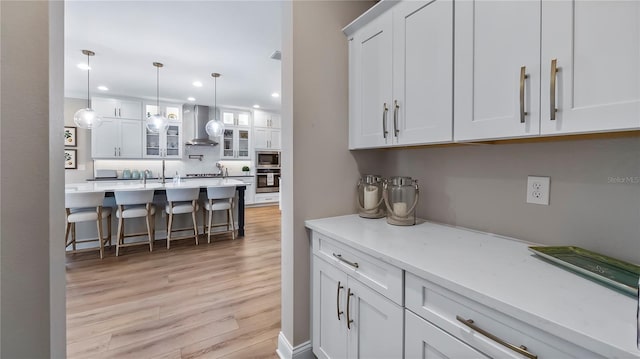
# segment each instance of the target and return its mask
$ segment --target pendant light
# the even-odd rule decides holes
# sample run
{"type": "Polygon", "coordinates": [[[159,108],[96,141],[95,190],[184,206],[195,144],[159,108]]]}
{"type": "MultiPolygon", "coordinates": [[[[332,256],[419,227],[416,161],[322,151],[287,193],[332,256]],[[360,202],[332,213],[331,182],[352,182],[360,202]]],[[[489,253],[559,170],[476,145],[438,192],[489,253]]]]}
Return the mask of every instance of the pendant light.
{"type": "Polygon", "coordinates": [[[82,50],[82,53],[87,56],[87,108],[81,109],[77,111],[74,115],[74,122],[79,128],[86,129],[92,129],[101,125],[102,119],[98,114],[98,113],[91,108],[90,99],[90,76],[89,57],[95,55],[94,51],[86,50],[82,50]]]}
{"type": "Polygon", "coordinates": [[[150,132],[155,133],[165,132],[168,128],[168,119],[161,114],[159,103],[159,70],[164,64],[157,62],[153,62],[153,66],[157,67],[157,91],[156,114],[151,116],[146,119],[146,127],[150,132]]]}
{"type": "Polygon", "coordinates": [[[224,132],[224,124],[216,118],[218,117],[217,113],[217,80],[221,75],[218,73],[212,73],[211,75],[214,79],[214,118],[207,122],[205,129],[208,135],[213,137],[217,137],[221,136],[224,132]]]}

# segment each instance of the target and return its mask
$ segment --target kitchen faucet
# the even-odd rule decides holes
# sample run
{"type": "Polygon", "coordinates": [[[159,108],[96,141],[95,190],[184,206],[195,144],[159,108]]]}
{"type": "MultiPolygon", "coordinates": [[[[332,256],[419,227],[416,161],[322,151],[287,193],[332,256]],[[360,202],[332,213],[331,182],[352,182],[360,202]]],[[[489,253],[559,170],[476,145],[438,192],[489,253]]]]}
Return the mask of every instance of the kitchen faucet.
{"type": "Polygon", "coordinates": [[[146,188],[146,183],[147,179],[150,175],[150,172],[147,168],[145,171],[144,169],[143,176],[143,183],[146,188]]]}

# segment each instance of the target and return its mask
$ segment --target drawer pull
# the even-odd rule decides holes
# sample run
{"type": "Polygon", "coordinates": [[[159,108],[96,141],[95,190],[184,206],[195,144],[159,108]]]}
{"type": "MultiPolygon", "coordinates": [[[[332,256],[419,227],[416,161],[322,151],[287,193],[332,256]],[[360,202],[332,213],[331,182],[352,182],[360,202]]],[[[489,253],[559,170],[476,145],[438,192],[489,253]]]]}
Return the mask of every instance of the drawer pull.
{"type": "Polygon", "coordinates": [[[519,347],[509,343],[486,331],[482,329],[475,325],[473,319],[465,319],[457,315],[456,319],[468,327],[488,338],[512,350],[519,354],[531,359],[537,359],[537,355],[535,355],[527,351],[527,347],[523,345],[519,346],[519,347]]]}
{"type": "Polygon", "coordinates": [[[561,70],[557,66],[557,59],[553,59],[551,62],[550,88],[550,120],[555,122],[556,118],[556,113],[558,110],[556,107],[556,82],[557,72],[561,70]]]}
{"type": "Polygon", "coordinates": [[[350,317],[350,297],[354,295],[351,291],[349,287],[348,289],[347,298],[347,327],[349,330],[351,329],[350,324],[354,322],[350,317]]]}
{"type": "Polygon", "coordinates": [[[355,268],[359,268],[359,264],[356,262],[352,262],[347,260],[343,258],[341,254],[339,254],[333,253],[333,256],[339,260],[355,268]]]}
{"type": "Polygon", "coordinates": [[[337,314],[338,320],[340,320],[340,316],[345,312],[341,311],[340,310],[339,302],[340,294],[340,290],[344,288],[344,286],[341,286],[341,282],[339,281],[338,280],[337,293],[336,303],[337,307],[337,314]]]}
{"type": "Polygon", "coordinates": [[[383,130],[383,138],[386,139],[387,137],[388,132],[387,129],[387,118],[388,108],[386,103],[384,103],[383,106],[383,114],[382,118],[383,130]]]}

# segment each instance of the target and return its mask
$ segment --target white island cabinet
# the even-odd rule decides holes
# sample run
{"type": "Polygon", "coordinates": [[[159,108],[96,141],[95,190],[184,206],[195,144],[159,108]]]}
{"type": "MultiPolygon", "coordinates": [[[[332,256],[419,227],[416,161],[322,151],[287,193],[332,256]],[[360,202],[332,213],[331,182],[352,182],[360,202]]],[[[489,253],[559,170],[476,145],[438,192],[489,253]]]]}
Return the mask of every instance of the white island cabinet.
{"type": "Polygon", "coordinates": [[[640,358],[640,352],[636,345],[636,299],[616,291],[538,258],[528,250],[528,244],[514,239],[422,221],[410,227],[388,225],[384,219],[366,219],[353,215],[305,221],[311,231],[313,266],[312,301],[312,345],[314,354],[320,358],[442,358],[640,358]]]}

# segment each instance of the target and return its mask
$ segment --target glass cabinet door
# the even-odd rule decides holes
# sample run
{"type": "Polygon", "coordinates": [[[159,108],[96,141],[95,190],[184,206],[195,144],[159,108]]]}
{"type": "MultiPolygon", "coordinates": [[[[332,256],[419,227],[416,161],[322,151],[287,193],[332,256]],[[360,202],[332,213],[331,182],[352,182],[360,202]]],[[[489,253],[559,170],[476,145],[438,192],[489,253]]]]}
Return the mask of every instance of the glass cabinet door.
{"type": "Polygon", "coordinates": [[[231,126],[235,125],[235,114],[232,112],[222,111],[222,120],[225,125],[231,125],[231,126]]]}
{"type": "Polygon", "coordinates": [[[178,124],[174,124],[170,123],[168,128],[166,132],[166,147],[164,157],[180,157],[180,130],[181,126],[178,124]]]}
{"type": "Polygon", "coordinates": [[[223,139],[223,150],[222,157],[229,158],[233,158],[234,156],[234,130],[232,129],[226,129],[224,130],[223,139]]]}
{"type": "Polygon", "coordinates": [[[240,158],[249,158],[249,130],[245,130],[239,129],[238,132],[238,151],[237,156],[240,158]]]}
{"type": "Polygon", "coordinates": [[[145,146],[144,151],[145,157],[151,157],[160,156],[160,144],[161,142],[160,133],[154,133],[150,131],[144,125],[145,131],[145,146]]]}
{"type": "Polygon", "coordinates": [[[250,117],[249,113],[238,113],[237,125],[240,126],[249,126],[250,124],[250,117]]]}

